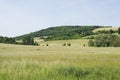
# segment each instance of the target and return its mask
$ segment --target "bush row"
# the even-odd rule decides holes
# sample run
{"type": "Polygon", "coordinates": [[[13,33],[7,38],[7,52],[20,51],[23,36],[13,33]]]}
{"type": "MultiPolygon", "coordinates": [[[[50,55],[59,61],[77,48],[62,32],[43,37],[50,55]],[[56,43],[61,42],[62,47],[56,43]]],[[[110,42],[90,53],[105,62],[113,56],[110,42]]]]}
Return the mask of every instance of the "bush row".
{"type": "Polygon", "coordinates": [[[101,34],[103,35],[99,35],[94,38],[95,39],[90,39],[88,43],[89,46],[100,47],[120,47],[120,37],[116,35],[106,34],[101,34]]]}

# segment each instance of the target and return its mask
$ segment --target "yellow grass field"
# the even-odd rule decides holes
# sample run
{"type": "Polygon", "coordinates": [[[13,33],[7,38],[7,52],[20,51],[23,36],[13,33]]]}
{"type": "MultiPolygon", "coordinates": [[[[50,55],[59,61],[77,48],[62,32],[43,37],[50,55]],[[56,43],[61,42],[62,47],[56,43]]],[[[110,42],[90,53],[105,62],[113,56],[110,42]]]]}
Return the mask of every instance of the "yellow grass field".
{"type": "Polygon", "coordinates": [[[100,47],[102,48],[88,47],[87,44],[88,40],[82,39],[80,40],[69,40],[57,41],[53,41],[43,42],[39,41],[40,46],[30,46],[18,45],[4,44],[0,44],[0,80],[119,80],[120,78],[120,48],[110,47],[100,47]],[[63,43],[65,43],[68,42],[72,44],[71,46],[62,46],[63,43]],[[87,46],[83,47],[83,45],[84,44],[87,46]],[[45,46],[47,44],[50,46],[45,46]]]}
{"type": "Polygon", "coordinates": [[[95,32],[105,30],[106,31],[111,30],[115,30],[113,31],[118,30],[118,27],[113,27],[111,28],[98,28],[92,31],[95,32]]]}

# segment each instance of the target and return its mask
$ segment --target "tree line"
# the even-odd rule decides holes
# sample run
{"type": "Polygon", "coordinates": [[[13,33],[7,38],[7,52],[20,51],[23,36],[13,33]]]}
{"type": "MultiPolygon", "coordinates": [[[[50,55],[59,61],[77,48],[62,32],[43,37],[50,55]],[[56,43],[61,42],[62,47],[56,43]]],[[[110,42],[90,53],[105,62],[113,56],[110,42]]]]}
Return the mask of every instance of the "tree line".
{"type": "Polygon", "coordinates": [[[15,38],[12,38],[0,36],[0,43],[13,44],[28,45],[38,45],[38,43],[34,41],[34,39],[33,38],[29,36],[25,36],[22,40],[22,43],[16,42],[15,38]]]}
{"type": "Polygon", "coordinates": [[[118,30],[114,30],[110,29],[111,30],[100,30],[94,33],[95,34],[109,34],[118,33],[118,30]]]}
{"type": "MultiPolygon", "coordinates": [[[[114,31],[110,30],[109,31],[105,31],[105,34],[104,31],[102,31],[103,33],[99,35],[95,36],[97,37],[92,36],[89,41],[88,44],[89,46],[100,47],[120,47],[120,36],[118,35],[113,35],[112,32],[114,31]]],[[[118,34],[120,34],[120,26],[117,31],[118,34]]]]}
{"type": "Polygon", "coordinates": [[[98,47],[120,47],[120,36],[108,34],[101,34],[103,35],[99,35],[94,38],[95,39],[90,39],[88,43],[89,46],[98,47]]]}
{"type": "Polygon", "coordinates": [[[16,44],[16,42],[14,38],[12,38],[0,36],[0,43],[4,43],[11,44],[16,44]]]}

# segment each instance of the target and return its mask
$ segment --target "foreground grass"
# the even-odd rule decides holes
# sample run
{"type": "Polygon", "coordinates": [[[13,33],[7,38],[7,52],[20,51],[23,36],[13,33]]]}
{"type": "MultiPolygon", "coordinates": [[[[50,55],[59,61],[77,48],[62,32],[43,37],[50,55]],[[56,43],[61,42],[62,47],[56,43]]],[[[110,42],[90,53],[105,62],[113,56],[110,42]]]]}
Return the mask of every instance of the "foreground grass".
{"type": "Polygon", "coordinates": [[[30,46],[12,45],[0,44],[0,80],[119,80],[120,78],[120,62],[119,64],[120,58],[120,48],[97,48],[87,47],[77,46],[80,44],[74,43],[77,41],[71,41],[73,44],[73,46],[69,47],[60,46],[61,42],[48,42],[52,46],[39,46],[33,47],[35,46],[30,46]],[[57,45],[52,45],[52,44],[53,43],[57,45]]]}
{"type": "Polygon", "coordinates": [[[46,66],[42,64],[43,65],[37,64],[20,63],[15,63],[13,64],[6,64],[2,65],[1,71],[0,74],[1,75],[0,79],[3,80],[118,80],[120,79],[119,74],[120,74],[120,70],[119,67],[100,66],[92,67],[80,67],[69,65],[61,65],[57,64],[53,66],[48,65],[46,66]]]}

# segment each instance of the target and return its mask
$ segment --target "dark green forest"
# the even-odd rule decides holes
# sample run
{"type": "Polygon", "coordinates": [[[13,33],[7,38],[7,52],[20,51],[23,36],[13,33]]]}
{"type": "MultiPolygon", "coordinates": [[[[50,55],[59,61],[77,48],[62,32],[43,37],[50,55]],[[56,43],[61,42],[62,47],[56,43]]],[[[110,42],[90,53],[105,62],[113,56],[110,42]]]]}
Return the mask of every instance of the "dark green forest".
{"type": "Polygon", "coordinates": [[[39,37],[45,40],[64,40],[73,39],[77,39],[82,37],[87,36],[94,34],[93,31],[94,29],[104,27],[111,27],[109,26],[58,26],[56,27],[52,27],[45,29],[40,30],[35,32],[33,32],[29,34],[24,35],[20,36],[14,38],[18,40],[19,40],[26,36],[30,36],[34,38],[35,37],[39,37]]]}

